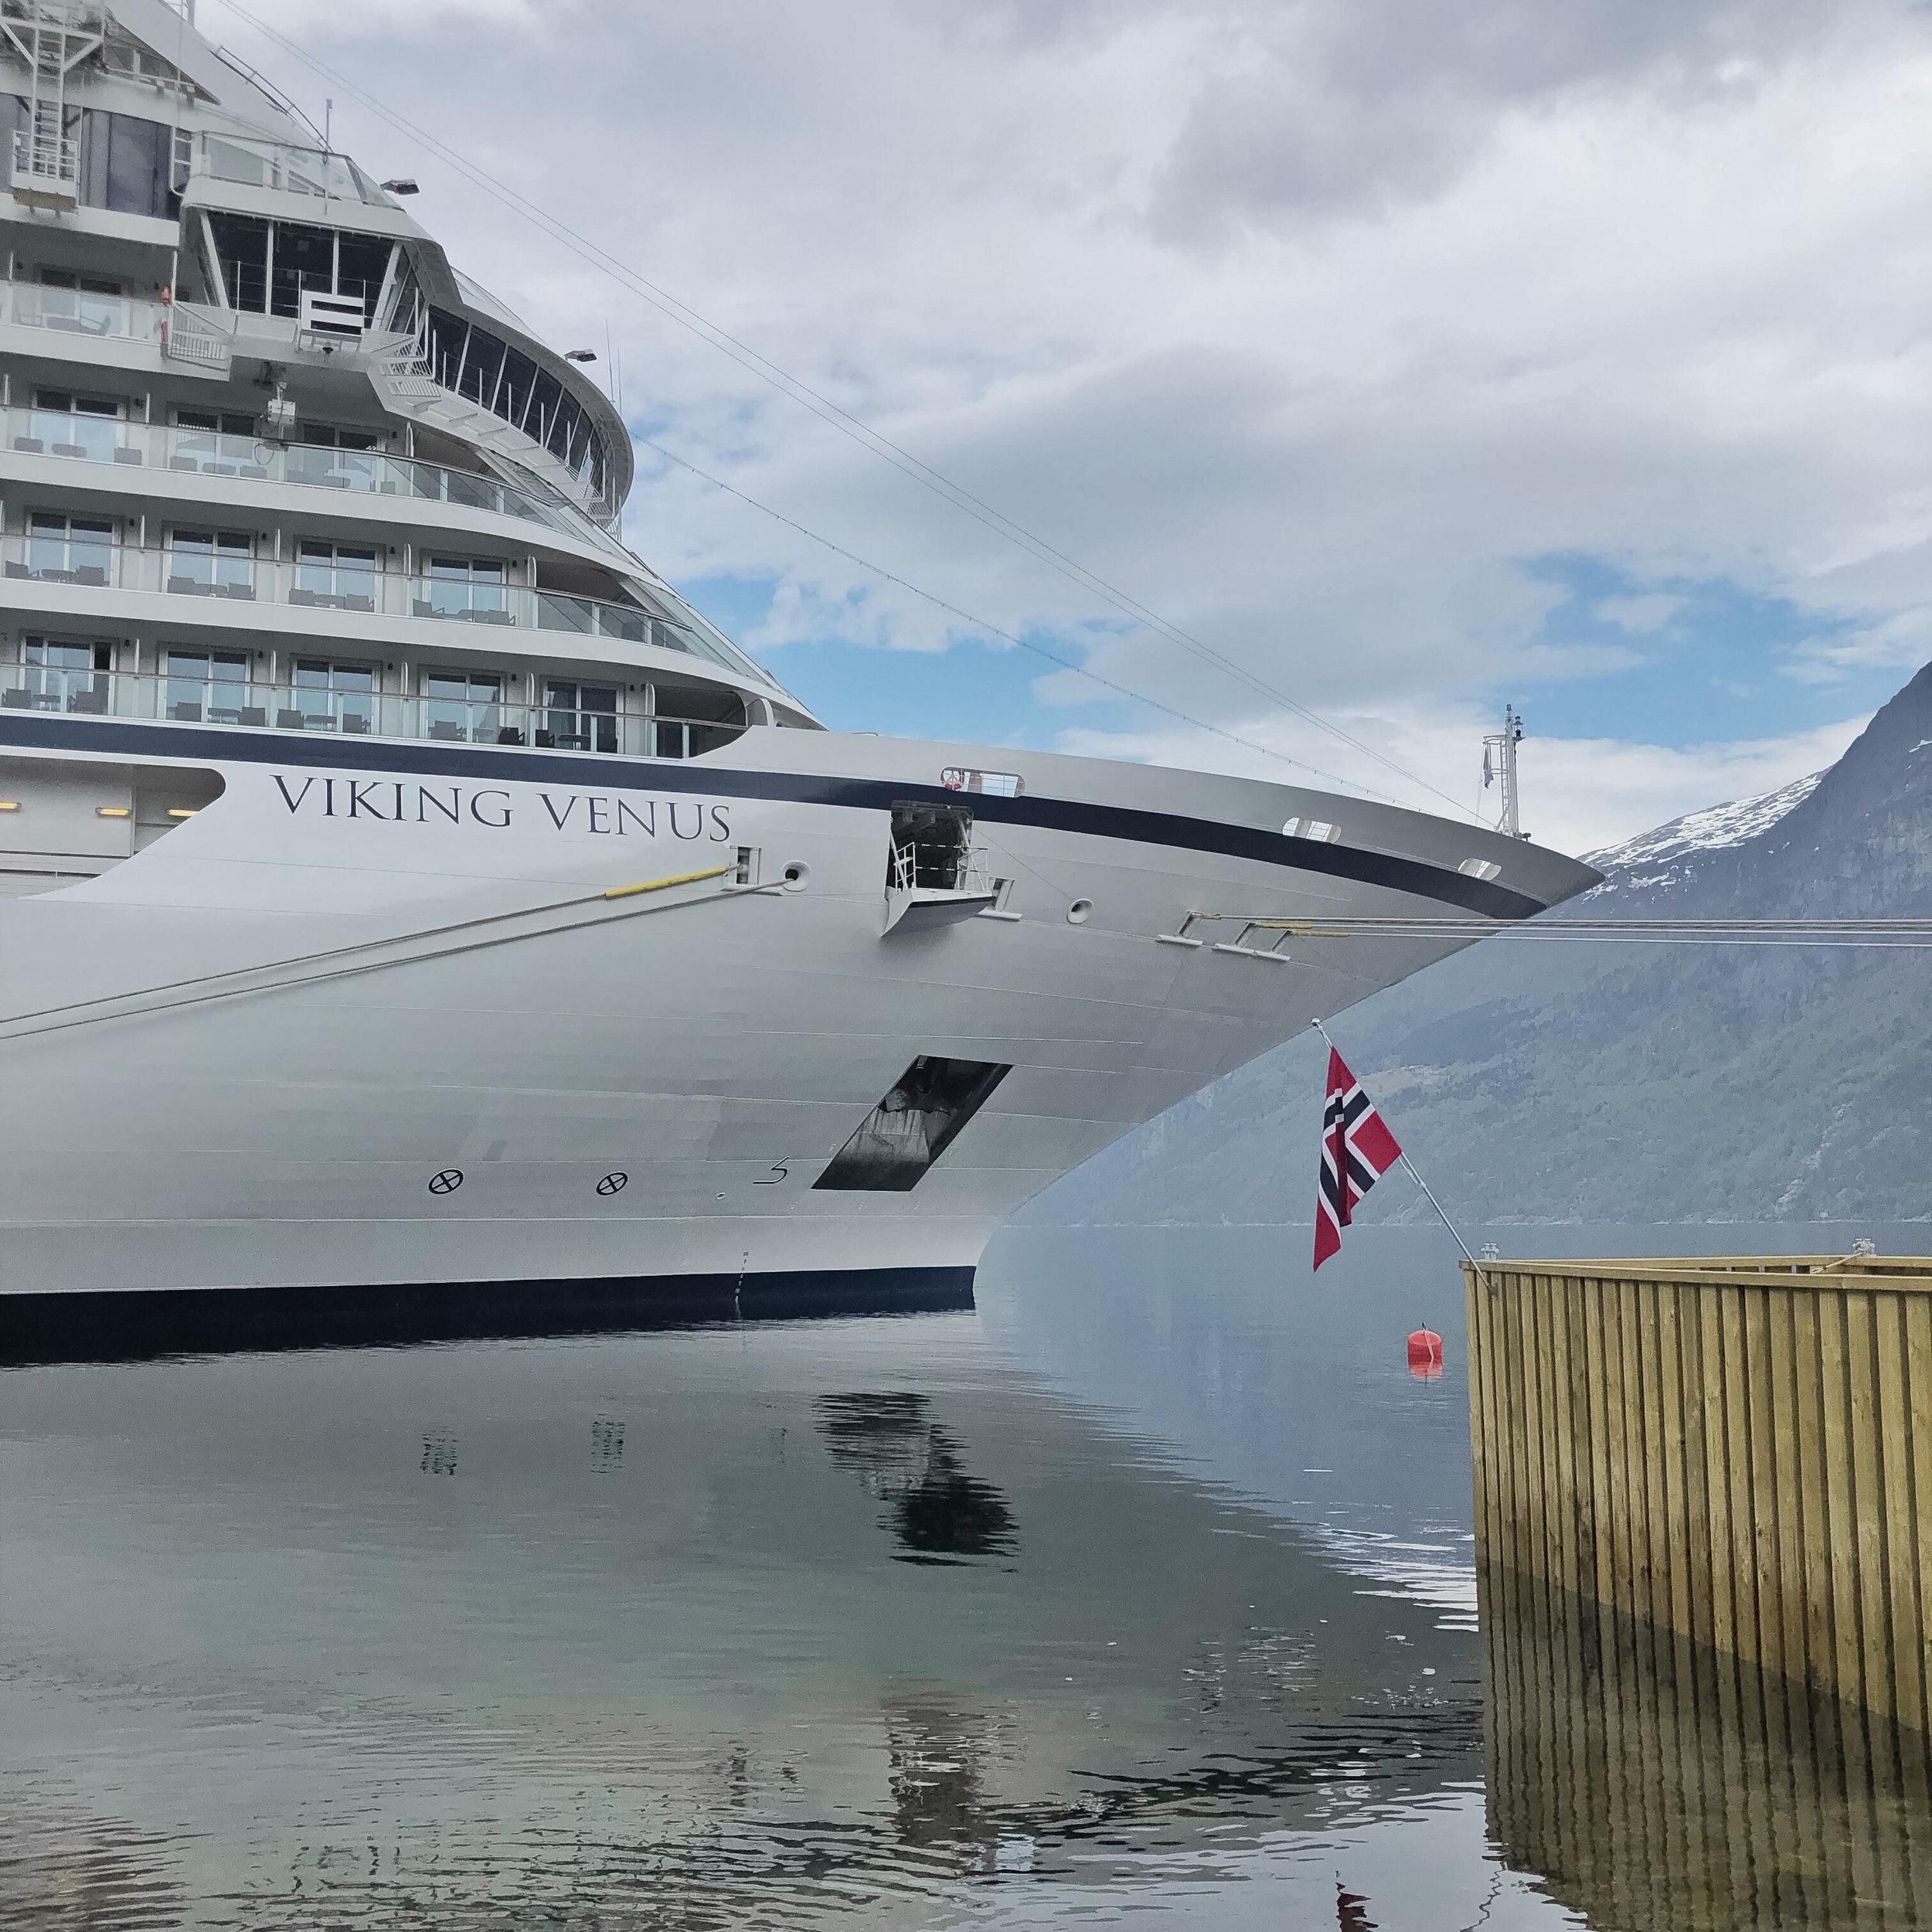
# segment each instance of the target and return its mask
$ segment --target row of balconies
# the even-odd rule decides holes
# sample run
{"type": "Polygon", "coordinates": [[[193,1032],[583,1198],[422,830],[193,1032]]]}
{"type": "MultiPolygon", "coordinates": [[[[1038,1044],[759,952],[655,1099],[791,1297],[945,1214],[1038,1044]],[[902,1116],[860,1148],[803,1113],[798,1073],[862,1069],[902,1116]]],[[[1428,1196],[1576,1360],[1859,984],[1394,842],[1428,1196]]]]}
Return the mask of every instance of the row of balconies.
{"type": "Polygon", "coordinates": [[[650,647],[698,658],[735,672],[701,635],[630,606],[462,574],[439,574],[434,563],[420,574],[396,572],[344,558],[337,546],[326,558],[274,560],[212,546],[198,539],[147,548],[106,539],[91,540],[72,532],[26,535],[0,538],[0,575],[12,581],[335,611],[360,615],[559,632],[650,647]]]}
{"type": "MultiPolygon", "coordinates": [[[[539,524],[634,568],[634,563],[614,537],[562,498],[550,501],[473,472],[364,451],[270,440],[184,426],[134,422],[114,416],[14,406],[0,413],[5,447],[23,454],[56,456],[73,461],[324,488],[360,496],[444,504],[539,524]]],[[[71,295],[74,291],[33,290],[32,294],[71,295]]]]}
{"type": "Polygon", "coordinates": [[[176,668],[158,675],[21,665],[0,665],[0,713],[32,713],[506,747],[526,747],[641,757],[689,758],[730,742],[745,728],[743,722],[685,718],[621,709],[628,695],[617,689],[592,693],[574,680],[553,688],[547,698],[521,701],[498,695],[442,696],[352,689],[259,679],[243,663],[209,674],[202,653],[202,675],[176,668]]]}

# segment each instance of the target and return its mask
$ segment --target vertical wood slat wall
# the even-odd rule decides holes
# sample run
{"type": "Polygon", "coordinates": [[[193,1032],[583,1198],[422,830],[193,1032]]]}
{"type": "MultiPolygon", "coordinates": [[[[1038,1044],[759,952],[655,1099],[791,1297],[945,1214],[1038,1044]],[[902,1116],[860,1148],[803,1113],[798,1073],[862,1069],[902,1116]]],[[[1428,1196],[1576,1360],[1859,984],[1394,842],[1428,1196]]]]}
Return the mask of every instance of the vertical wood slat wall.
{"type": "MultiPolygon", "coordinates": [[[[1696,1651],[1734,1657],[1750,1670],[1731,1688],[1733,1698],[1773,1696],[1777,1679],[1874,1713],[1922,1738],[1932,1731],[1932,1672],[1925,1624],[1932,1602],[1932,1261],[1858,1257],[1853,1259],[1488,1263],[1466,1269],[1478,1555],[1488,1592],[1502,1603],[1526,1580],[1676,1639],[1675,1667],[1688,1674],[1696,1651]]],[[[1830,1754],[1854,1768],[1868,1747],[1861,1726],[1846,1722],[1830,1754]]]]}

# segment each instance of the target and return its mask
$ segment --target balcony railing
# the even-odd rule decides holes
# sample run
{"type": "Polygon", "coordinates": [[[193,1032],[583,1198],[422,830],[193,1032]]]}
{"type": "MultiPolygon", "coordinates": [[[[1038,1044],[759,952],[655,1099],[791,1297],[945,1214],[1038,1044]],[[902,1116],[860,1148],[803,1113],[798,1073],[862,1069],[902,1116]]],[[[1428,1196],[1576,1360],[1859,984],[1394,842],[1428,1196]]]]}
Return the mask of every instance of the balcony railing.
{"type": "Polygon", "coordinates": [[[362,568],[340,560],[272,560],[179,546],[157,548],[87,540],[83,534],[29,534],[0,538],[0,577],[5,580],[311,609],[593,637],[709,658],[702,641],[682,627],[629,606],[527,587],[362,568]]]}
{"type": "Polygon", "coordinates": [[[576,706],[473,698],[447,698],[318,689],[252,679],[111,672],[24,665],[0,665],[0,714],[26,712],[399,740],[556,750],[631,757],[684,758],[699,756],[736,739],[744,723],[583,709],[576,706]]]}
{"type": "MultiPolygon", "coordinates": [[[[485,476],[384,454],[300,444],[283,445],[243,436],[100,418],[88,420],[107,427],[83,444],[63,434],[69,419],[46,412],[15,407],[3,413],[7,447],[26,454],[54,454],[138,467],[293,484],[359,495],[439,502],[536,522],[632,565],[628,553],[590,519],[560,501],[551,502],[485,476]]],[[[32,319],[32,325],[56,327],[46,317],[59,308],[43,298],[59,296],[74,301],[75,292],[14,284],[6,312],[14,320],[32,319]]],[[[138,304],[125,298],[82,297],[78,299],[130,311],[161,305],[138,304]]]]}
{"type": "Polygon", "coordinates": [[[29,283],[6,284],[4,318],[16,324],[97,338],[158,342],[167,311],[164,304],[145,299],[29,283]]]}
{"type": "Polygon", "coordinates": [[[321,198],[357,201],[368,205],[393,206],[396,204],[346,156],[265,141],[204,131],[196,142],[191,163],[192,173],[252,186],[321,198]]]}

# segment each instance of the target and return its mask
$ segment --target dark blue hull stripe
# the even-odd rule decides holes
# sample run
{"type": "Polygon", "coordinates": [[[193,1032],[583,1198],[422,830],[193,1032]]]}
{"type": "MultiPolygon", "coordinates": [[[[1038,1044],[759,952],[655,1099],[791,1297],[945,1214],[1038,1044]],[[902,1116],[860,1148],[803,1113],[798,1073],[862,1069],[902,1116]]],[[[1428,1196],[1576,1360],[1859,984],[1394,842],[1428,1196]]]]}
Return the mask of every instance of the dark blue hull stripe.
{"type": "Polygon", "coordinates": [[[551,781],[589,787],[685,793],[888,811],[900,800],[969,804],[976,818],[1245,859],[1403,892],[1499,920],[1523,920],[1545,910],[1543,903],[1508,887],[1410,857],[1294,838],[1274,832],[1172,814],[1025,794],[1011,799],[903,781],[718,769],[694,763],[581,756],[519,748],[488,748],[242,729],[196,728],[77,718],[0,713],[0,744],[103,753],[121,758],[173,758],[519,781],[551,781]]]}
{"type": "Polygon", "coordinates": [[[955,1311],[972,1308],[975,1269],[968,1265],[896,1267],[371,1286],[90,1291],[0,1295],[0,1366],[54,1362],[130,1360],[164,1355],[326,1347],[397,1346],[463,1339],[613,1333],[713,1325],[720,1321],[955,1311]]]}

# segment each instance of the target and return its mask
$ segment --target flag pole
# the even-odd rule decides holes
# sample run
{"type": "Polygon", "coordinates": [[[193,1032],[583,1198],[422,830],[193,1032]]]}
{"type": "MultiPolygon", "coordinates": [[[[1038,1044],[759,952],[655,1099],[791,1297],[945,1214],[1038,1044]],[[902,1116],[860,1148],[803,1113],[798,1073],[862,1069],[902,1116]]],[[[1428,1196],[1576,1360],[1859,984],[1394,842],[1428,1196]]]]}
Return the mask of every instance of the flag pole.
{"type": "MultiPolygon", "coordinates": [[[[1492,1292],[1487,1274],[1406,1151],[1400,1154],[1401,1162],[1410,1173],[1430,1206],[1452,1236],[1464,1258],[1482,1284],[1486,1293],[1492,1292]]],[[[1311,1024],[1334,1053],[1340,1051],[1319,1018],[1311,1019],[1311,1024]]]]}

